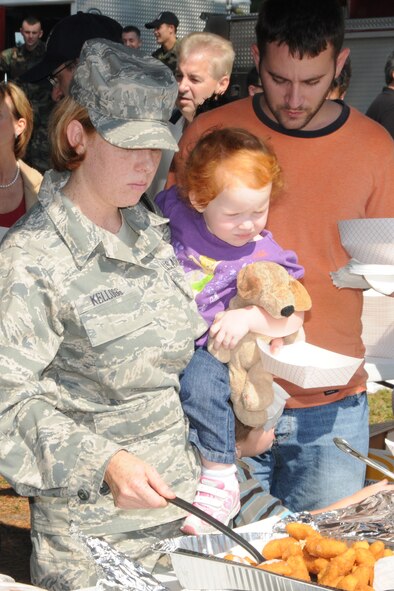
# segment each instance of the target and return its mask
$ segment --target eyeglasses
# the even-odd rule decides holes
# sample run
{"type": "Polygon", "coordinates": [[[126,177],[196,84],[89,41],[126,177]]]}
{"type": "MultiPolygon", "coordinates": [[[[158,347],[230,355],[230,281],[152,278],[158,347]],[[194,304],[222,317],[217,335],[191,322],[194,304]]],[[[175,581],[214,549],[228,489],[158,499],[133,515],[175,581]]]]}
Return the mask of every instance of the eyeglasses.
{"type": "Polygon", "coordinates": [[[57,77],[59,73],[66,69],[70,69],[72,71],[75,69],[76,65],[76,60],[72,60],[72,61],[67,62],[59,69],[52,74],[48,76],[47,75],[47,79],[53,87],[56,87],[59,83],[57,77]]]}

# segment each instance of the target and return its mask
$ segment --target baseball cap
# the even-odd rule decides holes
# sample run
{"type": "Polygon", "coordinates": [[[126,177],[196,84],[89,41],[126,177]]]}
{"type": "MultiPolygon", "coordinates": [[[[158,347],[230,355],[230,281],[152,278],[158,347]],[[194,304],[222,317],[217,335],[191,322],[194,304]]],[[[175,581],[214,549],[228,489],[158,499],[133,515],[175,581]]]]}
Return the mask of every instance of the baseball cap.
{"type": "Polygon", "coordinates": [[[108,40],[99,39],[85,41],[70,87],[70,95],[82,106],[86,107],[92,123],[96,130],[106,141],[121,148],[138,149],[148,148],[155,149],[169,149],[178,152],[178,146],[169,129],[168,122],[177,97],[178,85],[170,69],[159,60],[141,52],[108,40]]]}
{"type": "Polygon", "coordinates": [[[20,78],[23,82],[36,82],[48,76],[61,65],[69,61],[79,57],[83,45],[86,40],[98,37],[115,41],[121,42],[122,27],[117,21],[107,16],[93,13],[84,13],[80,11],[78,13],[64,18],[54,26],[49,35],[46,44],[46,52],[42,61],[35,66],[25,72],[20,78]]]}
{"type": "Polygon", "coordinates": [[[179,19],[177,17],[173,12],[167,11],[163,11],[158,15],[156,19],[151,22],[145,24],[146,29],[152,29],[157,28],[163,23],[171,25],[178,27],[179,23],[179,19]]]}

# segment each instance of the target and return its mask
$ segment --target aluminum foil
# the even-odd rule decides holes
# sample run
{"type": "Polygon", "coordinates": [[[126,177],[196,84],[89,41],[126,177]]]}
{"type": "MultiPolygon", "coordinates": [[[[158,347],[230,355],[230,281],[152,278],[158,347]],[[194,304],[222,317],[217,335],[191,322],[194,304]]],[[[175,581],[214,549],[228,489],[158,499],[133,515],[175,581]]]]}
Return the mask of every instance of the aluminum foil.
{"type": "MultiPolygon", "coordinates": [[[[152,550],[164,553],[171,553],[178,549],[190,550],[196,553],[212,556],[225,552],[236,544],[233,540],[224,534],[220,533],[212,533],[210,534],[204,534],[196,536],[183,536],[175,538],[169,538],[155,544],[152,550]]],[[[249,542],[265,540],[267,541],[271,538],[271,534],[263,534],[260,532],[238,532],[240,536],[249,542]]]]}
{"type": "Polygon", "coordinates": [[[314,526],[325,535],[332,535],[336,537],[378,538],[384,541],[394,543],[394,492],[388,491],[383,491],[372,496],[359,503],[340,509],[315,515],[306,512],[291,515],[278,522],[274,527],[273,531],[277,533],[284,533],[286,523],[290,521],[303,521],[314,526]]]}
{"type": "Polygon", "coordinates": [[[72,527],[71,533],[91,555],[103,573],[103,578],[99,580],[96,586],[96,591],[117,591],[121,590],[144,591],[166,591],[167,589],[158,581],[139,563],[131,560],[124,554],[114,549],[111,545],[104,541],[97,538],[87,536],[72,527]]]}

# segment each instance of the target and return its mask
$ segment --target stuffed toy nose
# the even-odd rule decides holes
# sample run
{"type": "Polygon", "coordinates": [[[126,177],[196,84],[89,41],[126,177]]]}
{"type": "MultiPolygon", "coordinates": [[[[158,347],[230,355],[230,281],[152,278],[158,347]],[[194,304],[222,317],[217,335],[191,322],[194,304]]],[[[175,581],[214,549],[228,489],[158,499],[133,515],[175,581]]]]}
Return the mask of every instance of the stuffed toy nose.
{"type": "Polygon", "coordinates": [[[295,309],[293,305],[291,305],[284,307],[281,311],[281,316],[285,317],[289,317],[290,316],[294,313],[295,309]]]}

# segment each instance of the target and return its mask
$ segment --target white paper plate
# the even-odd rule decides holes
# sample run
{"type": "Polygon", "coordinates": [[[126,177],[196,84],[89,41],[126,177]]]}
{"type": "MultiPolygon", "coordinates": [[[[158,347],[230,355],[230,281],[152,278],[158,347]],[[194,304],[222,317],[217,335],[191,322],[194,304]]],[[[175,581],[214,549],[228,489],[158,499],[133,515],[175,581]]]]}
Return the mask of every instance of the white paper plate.
{"type": "Polygon", "coordinates": [[[348,266],[350,272],[359,275],[367,275],[382,276],[386,277],[387,276],[391,278],[394,276],[394,265],[383,265],[359,263],[352,259],[348,266]]]}
{"type": "Polygon", "coordinates": [[[326,387],[332,387],[347,384],[364,359],[342,355],[304,342],[298,342],[290,345],[286,345],[275,355],[271,354],[269,345],[262,340],[258,339],[258,344],[264,369],[275,376],[286,380],[303,388],[326,387]]]}
{"type": "Polygon", "coordinates": [[[376,291],[385,295],[391,295],[394,291],[394,276],[368,275],[364,275],[365,278],[369,285],[376,291]]]}

